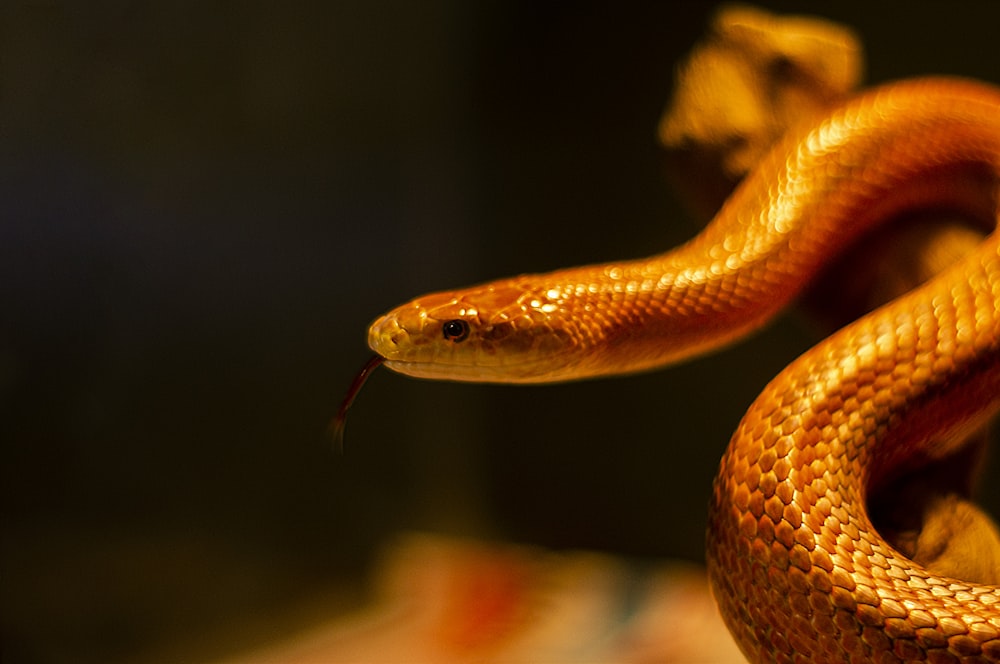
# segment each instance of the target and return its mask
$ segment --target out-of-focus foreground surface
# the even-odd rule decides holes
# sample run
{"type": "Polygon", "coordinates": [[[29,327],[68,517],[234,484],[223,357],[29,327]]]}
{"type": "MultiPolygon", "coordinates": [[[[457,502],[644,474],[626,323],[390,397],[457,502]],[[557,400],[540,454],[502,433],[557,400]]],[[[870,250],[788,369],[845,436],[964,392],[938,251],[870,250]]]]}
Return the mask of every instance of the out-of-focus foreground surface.
{"type": "MultiPolygon", "coordinates": [[[[136,3],[111,0],[91,3],[15,2],[0,6],[0,305],[0,387],[3,405],[1,646],[4,662],[203,661],[266,646],[308,626],[368,605],[377,554],[403,528],[663,559],[701,560],[707,495],[718,459],[746,404],[809,337],[788,322],[731,351],[669,371],[634,378],[534,389],[420,383],[381,372],[365,388],[348,423],[346,455],[336,456],[322,434],[344,388],[365,359],[364,326],[377,313],[417,293],[513,273],[659,251],[695,233],[664,181],[655,127],[670,93],[674,65],[701,34],[713,7],[663,3],[617,8],[609,4],[471,3],[136,3]]],[[[799,3],[765,3],[772,9],[816,12],[858,28],[866,44],[871,82],[922,73],[957,73],[1000,82],[993,46],[996,11],[990,4],[909,4],[905,11],[860,2],[804,7],[799,3]]]]}

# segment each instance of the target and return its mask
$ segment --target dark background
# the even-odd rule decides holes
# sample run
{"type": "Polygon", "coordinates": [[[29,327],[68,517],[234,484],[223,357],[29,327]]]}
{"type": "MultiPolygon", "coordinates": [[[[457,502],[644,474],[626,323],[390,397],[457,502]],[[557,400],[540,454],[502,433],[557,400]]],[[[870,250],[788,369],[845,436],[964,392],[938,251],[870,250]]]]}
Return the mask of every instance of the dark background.
{"type": "MultiPolygon", "coordinates": [[[[711,3],[387,2],[36,2],[0,4],[0,435],[2,439],[0,594],[3,662],[195,661],[280,638],[297,621],[320,620],[363,603],[372,556],[399,531],[412,529],[647,556],[701,560],[707,496],[717,461],[742,412],[769,377],[811,341],[803,326],[785,320],[757,338],[711,358],[640,377],[550,387],[510,388],[420,382],[379,371],[360,396],[350,419],[344,456],[336,454],[323,432],[353,374],[367,358],[364,330],[374,315],[419,293],[503,275],[658,252],[696,232],[664,180],[654,127],[669,95],[674,65],[704,31],[711,3]]],[[[869,81],[926,73],[957,73],[1000,82],[994,3],[767,3],[767,7],[818,13],[857,27],[869,52],[869,81]]]]}

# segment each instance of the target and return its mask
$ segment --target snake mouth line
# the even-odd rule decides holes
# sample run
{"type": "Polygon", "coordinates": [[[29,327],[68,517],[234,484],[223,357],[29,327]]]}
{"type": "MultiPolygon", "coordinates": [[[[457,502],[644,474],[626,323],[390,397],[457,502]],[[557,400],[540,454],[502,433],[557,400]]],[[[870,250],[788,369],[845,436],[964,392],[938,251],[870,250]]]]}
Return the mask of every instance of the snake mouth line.
{"type": "Polygon", "coordinates": [[[398,359],[390,357],[383,358],[385,367],[398,373],[417,378],[463,382],[503,384],[531,384],[559,382],[560,372],[567,373],[574,371],[574,361],[571,353],[549,353],[544,356],[544,361],[525,359],[521,361],[499,361],[491,363],[478,362],[462,363],[446,363],[440,360],[432,361],[398,359]]]}
{"type": "Polygon", "coordinates": [[[443,365],[429,362],[410,362],[402,360],[386,360],[384,364],[388,369],[411,377],[456,382],[490,383],[503,384],[552,382],[551,373],[540,374],[537,370],[531,372],[532,363],[495,365],[443,365]],[[494,369],[503,369],[502,373],[492,376],[494,369]]]}

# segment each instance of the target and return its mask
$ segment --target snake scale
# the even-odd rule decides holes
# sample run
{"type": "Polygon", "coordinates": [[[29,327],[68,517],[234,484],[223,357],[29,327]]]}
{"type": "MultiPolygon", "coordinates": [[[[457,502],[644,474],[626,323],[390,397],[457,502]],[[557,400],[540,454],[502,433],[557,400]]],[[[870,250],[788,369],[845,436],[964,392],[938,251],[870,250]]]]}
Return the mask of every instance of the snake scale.
{"type": "MultiPolygon", "coordinates": [[[[753,662],[1000,662],[1000,589],[936,575],[897,552],[872,526],[865,500],[903,470],[943,458],[1000,407],[1000,239],[993,233],[970,255],[923,285],[841,329],[795,360],[764,389],[738,426],[720,466],[711,498],[707,544],[709,577],[724,620],[746,656],[753,662]]],[[[367,340],[377,355],[364,374],[378,364],[421,378],[534,384],[647,370],[716,349],[760,328],[796,298],[830,261],[865,239],[865,234],[911,210],[948,209],[995,227],[1000,183],[1000,90],[969,80],[930,78],[887,84],[860,95],[806,131],[782,140],[745,180],[702,233],[678,248],[647,258],[513,277],[469,288],[427,295],[397,308],[372,323],[367,340]]]]}

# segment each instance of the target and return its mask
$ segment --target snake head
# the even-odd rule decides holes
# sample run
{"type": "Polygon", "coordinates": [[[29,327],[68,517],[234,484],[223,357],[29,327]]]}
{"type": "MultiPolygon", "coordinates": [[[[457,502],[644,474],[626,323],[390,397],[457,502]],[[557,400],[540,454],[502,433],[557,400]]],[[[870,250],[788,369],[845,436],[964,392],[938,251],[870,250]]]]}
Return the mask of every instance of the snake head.
{"type": "Polygon", "coordinates": [[[479,382],[525,383],[552,380],[562,367],[572,363],[572,349],[578,344],[577,339],[560,316],[558,300],[549,293],[528,287],[514,279],[458,291],[430,294],[398,307],[376,320],[369,329],[368,342],[372,350],[385,359],[385,365],[392,370],[416,377],[479,382]]]}

